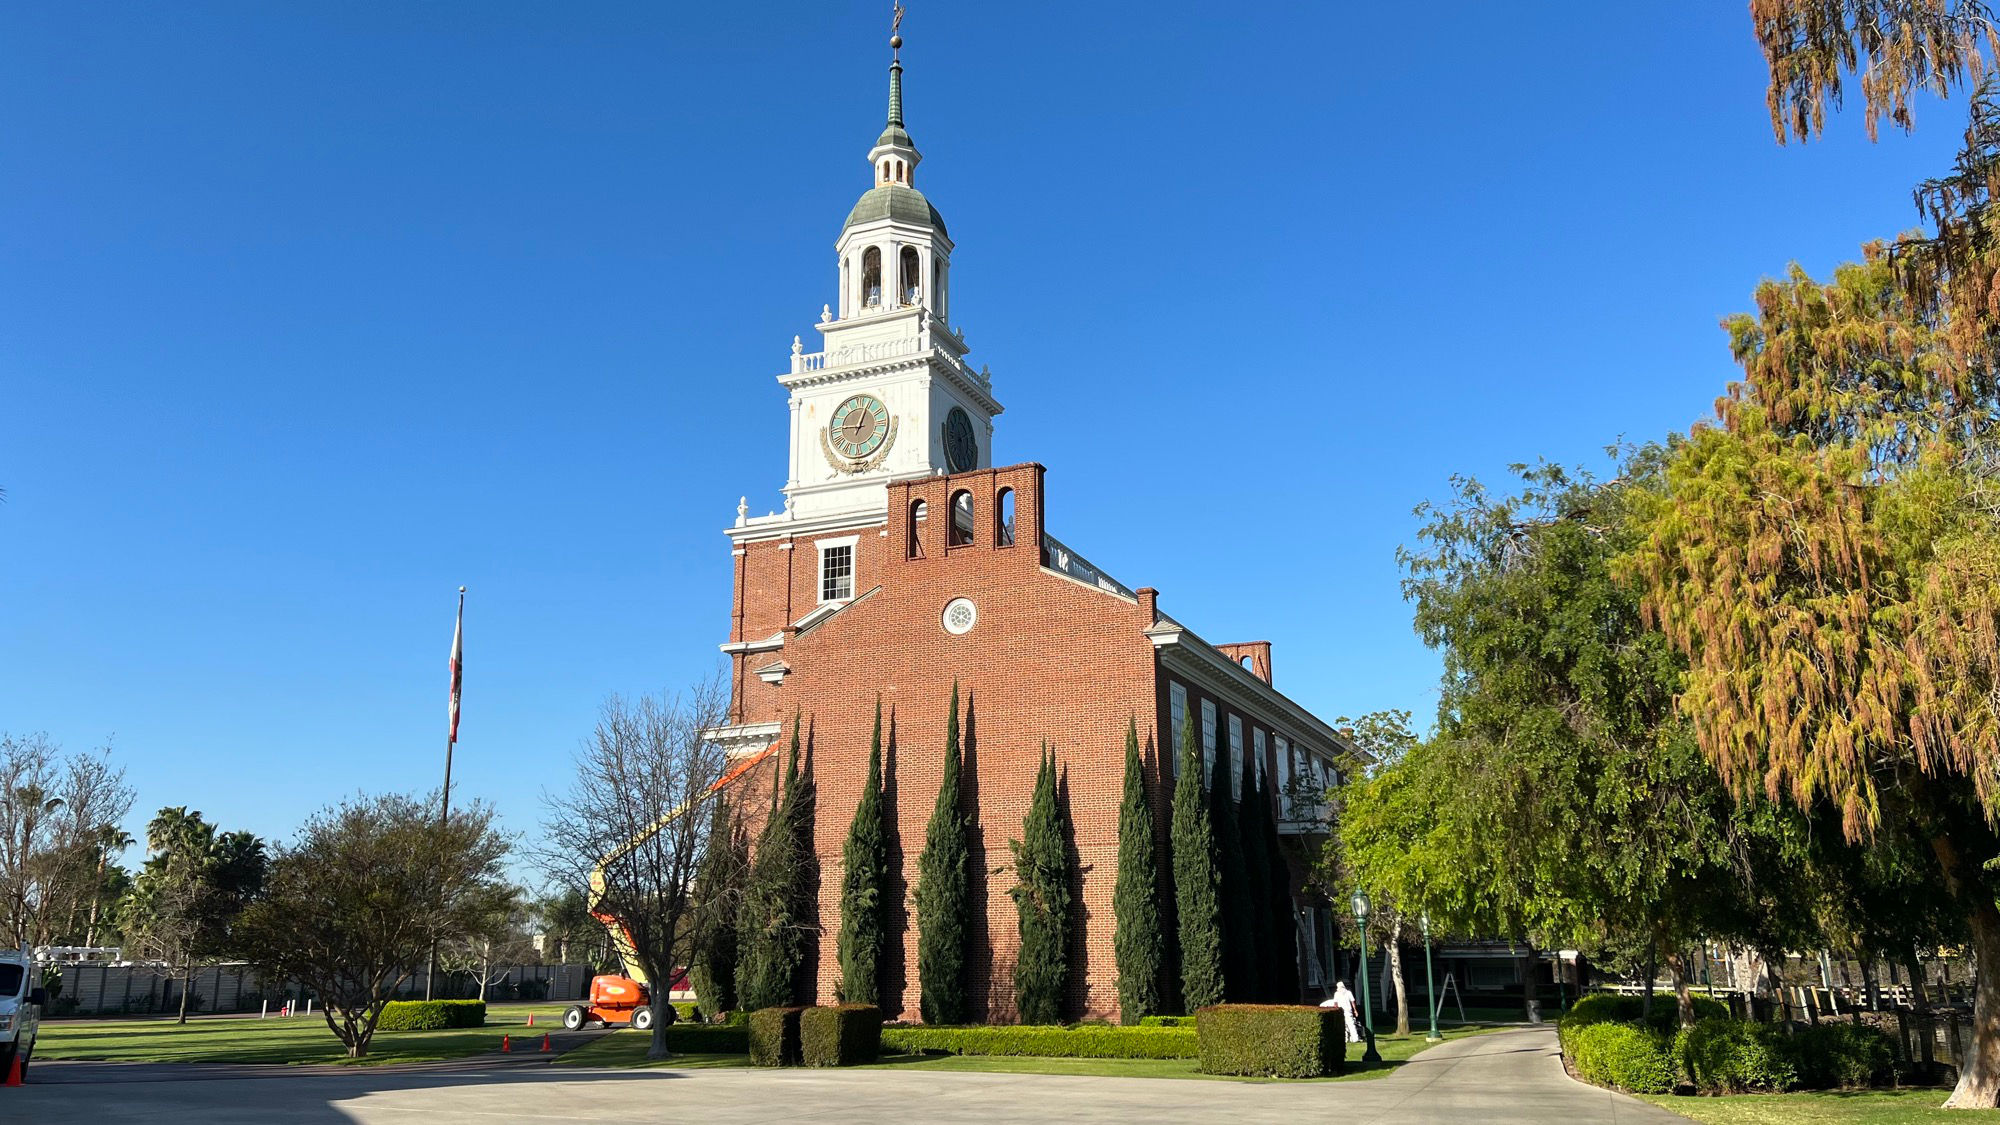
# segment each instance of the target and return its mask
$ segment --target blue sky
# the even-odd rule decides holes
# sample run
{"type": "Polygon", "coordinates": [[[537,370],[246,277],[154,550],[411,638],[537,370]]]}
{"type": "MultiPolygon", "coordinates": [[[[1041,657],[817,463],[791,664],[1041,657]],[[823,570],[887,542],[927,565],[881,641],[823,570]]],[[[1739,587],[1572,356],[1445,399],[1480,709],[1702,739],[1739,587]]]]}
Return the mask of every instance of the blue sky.
{"type": "MultiPolygon", "coordinates": [[[[758,512],[779,506],[787,409],[773,377],[833,291],[832,238],[870,174],[864,158],[884,115],[887,4],[98,4],[65,0],[0,11],[0,730],[46,732],[74,750],[110,743],[140,791],[134,829],[159,805],[189,803],[225,826],[285,837],[309,810],[354,790],[429,789],[441,769],[447,651],[456,586],[469,586],[466,701],[455,793],[491,800],[525,833],[603,696],[679,685],[715,668],[729,610],[727,525],[743,493],[758,512]]],[[[1590,459],[1617,437],[1652,438],[1702,417],[1733,372],[1716,322],[1794,258],[1818,271],[1913,223],[1908,188],[1949,161],[1962,110],[1922,106],[1919,135],[1867,144],[1854,114],[1824,144],[1779,148],[1764,115],[1762,67],[1742,5],[1499,4],[1210,6],[1189,13],[1036,3],[917,5],[906,22],[907,122],[926,158],[917,181],[951,224],[955,315],[1004,403],[995,459],[1047,463],[1051,530],[1212,641],[1272,639],[1278,685],[1327,717],[1396,705],[1430,719],[1438,662],[1412,637],[1393,553],[1454,472],[1499,479],[1511,461],[1590,459]]]]}

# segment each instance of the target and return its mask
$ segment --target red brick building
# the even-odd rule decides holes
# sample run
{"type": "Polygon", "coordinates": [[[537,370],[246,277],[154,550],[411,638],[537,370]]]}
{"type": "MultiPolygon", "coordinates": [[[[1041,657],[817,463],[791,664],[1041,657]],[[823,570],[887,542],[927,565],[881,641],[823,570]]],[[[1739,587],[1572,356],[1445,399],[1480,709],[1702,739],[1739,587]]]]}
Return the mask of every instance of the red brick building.
{"type": "MultiPolygon", "coordinates": [[[[966,810],[974,822],[974,935],[968,986],[974,1013],[998,1022],[1012,1018],[1011,964],[1018,945],[1007,841],[1020,837],[1044,740],[1058,752],[1080,868],[1070,1008],[1079,1017],[1117,1015],[1112,908],[1126,724],[1136,722],[1148,765],[1165,870],[1165,808],[1173,781],[1172,733],[1191,714],[1210,766],[1220,757],[1239,778],[1246,758],[1281,790],[1298,777],[1323,785],[1352,752],[1332,728],[1273,687],[1270,644],[1210,645],[1160,610],[1156,590],[1128,588],[1091,566],[1045,528],[1043,465],[992,466],[993,418],[1001,413],[989,375],[965,364],[966,345],[947,319],[950,241],[942,218],[912,183],[920,157],[901,122],[901,63],[892,63],[889,123],[868,156],[876,180],[852,210],[836,244],[840,299],[821,314],[822,350],[808,354],[796,339],[785,385],[791,412],[790,471],[783,510],[752,519],[743,503],[733,528],[733,609],[725,651],[732,664],[731,726],[713,732],[735,755],[757,755],[781,739],[794,712],[812,727],[821,893],[817,999],[834,996],[842,844],[859,796],[877,697],[892,735],[884,772],[892,832],[891,933],[901,933],[885,965],[885,1008],[914,1019],[918,992],[913,894],[917,859],[941,778],[946,720],[954,681],[967,709],[966,810]]],[[[1302,980],[1314,991],[1328,975],[1330,916],[1302,894],[1297,904],[1302,980]]],[[[1323,818],[1279,800],[1286,837],[1317,842],[1323,818]]]]}

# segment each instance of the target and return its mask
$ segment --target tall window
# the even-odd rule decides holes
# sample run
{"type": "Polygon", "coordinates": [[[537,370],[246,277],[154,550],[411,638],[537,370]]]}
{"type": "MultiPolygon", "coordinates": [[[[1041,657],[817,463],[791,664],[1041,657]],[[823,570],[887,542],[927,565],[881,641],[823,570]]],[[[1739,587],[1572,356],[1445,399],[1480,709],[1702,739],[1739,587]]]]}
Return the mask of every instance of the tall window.
{"type": "Polygon", "coordinates": [[[1169,681],[1170,709],[1170,728],[1162,742],[1165,747],[1165,752],[1173,764],[1172,768],[1173,776],[1178,777],[1181,761],[1179,740],[1187,714],[1187,690],[1183,684],[1169,681]]]}
{"type": "Polygon", "coordinates": [[[820,601],[825,602],[850,599],[853,593],[853,544],[823,546],[821,553],[820,584],[820,601]]]}
{"type": "Polygon", "coordinates": [[[1254,728],[1252,734],[1253,759],[1252,764],[1252,776],[1259,779],[1265,779],[1268,772],[1266,757],[1267,744],[1265,731],[1260,728],[1254,728]]]}
{"type": "Polygon", "coordinates": [[[951,520],[949,544],[953,546],[970,545],[974,540],[975,516],[973,500],[971,494],[967,491],[961,490],[954,493],[951,500],[951,520]]]}
{"type": "Polygon", "coordinates": [[[1281,819],[1289,819],[1291,815],[1291,801],[1288,792],[1292,776],[1291,750],[1286,737],[1276,736],[1274,740],[1276,763],[1276,772],[1275,776],[1279,795],[1278,800],[1281,819]]]}
{"type": "Polygon", "coordinates": [[[1242,796],[1244,751],[1243,728],[1242,720],[1239,716],[1231,714],[1228,721],[1229,769],[1232,797],[1240,802],[1242,796]]]}
{"type": "Polygon", "coordinates": [[[871,307],[880,305],[882,301],[882,258],[879,247],[870,247],[864,250],[861,281],[863,305],[871,307]]]}
{"type": "Polygon", "coordinates": [[[1203,752],[1204,784],[1213,787],[1216,757],[1217,737],[1217,713],[1215,703],[1210,700],[1203,700],[1201,706],[1201,732],[1203,752]]]}
{"type": "Polygon", "coordinates": [[[906,246],[901,249],[900,257],[901,267],[901,304],[912,305],[916,303],[921,283],[920,255],[915,247],[906,246]]]}
{"type": "Polygon", "coordinates": [[[1002,547],[1011,547],[1016,543],[1015,524],[1015,493],[1011,488],[1004,488],[998,493],[996,505],[996,545],[1002,547]]]}
{"type": "Polygon", "coordinates": [[[924,500],[919,499],[912,501],[910,513],[909,541],[907,546],[906,557],[914,559],[924,557],[923,548],[923,537],[927,515],[927,506],[924,500]]]}

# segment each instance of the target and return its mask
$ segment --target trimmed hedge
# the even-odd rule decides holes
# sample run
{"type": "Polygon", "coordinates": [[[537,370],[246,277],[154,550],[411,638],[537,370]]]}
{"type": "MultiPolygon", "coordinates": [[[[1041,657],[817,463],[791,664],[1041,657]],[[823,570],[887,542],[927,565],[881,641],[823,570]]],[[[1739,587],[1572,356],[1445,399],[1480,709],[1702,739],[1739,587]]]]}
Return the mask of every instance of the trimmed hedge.
{"type": "Polygon", "coordinates": [[[702,1018],[702,1014],[697,1004],[693,1002],[672,1002],[670,1006],[674,1010],[676,1022],[699,1022],[702,1018]]]}
{"type": "Polygon", "coordinates": [[[1789,1054],[1802,1087],[1814,1089],[1863,1087],[1884,1082],[1893,1076],[1895,1059],[1893,1047],[1886,1033],[1872,1026],[1847,1023],[1824,1022],[1817,1026],[1796,1029],[1789,1038],[1789,1054]]]}
{"type": "Polygon", "coordinates": [[[806,1008],[799,1015],[800,1062],[806,1066],[849,1066],[876,1061],[880,1052],[882,1012],[872,1005],[843,1004],[806,1008]]]}
{"type": "Polygon", "coordinates": [[[1123,1059],[1172,1059],[1200,1057],[1196,1029],[1184,1027],[1084,1026],[1069,1028],[1058,1026],[915,1026],[882,1028],[881,1046],[901,1053],[1123,1059]]]}
{"type": "Polygon", "coordinates": [[[1346,1046],[1344,1019],[1338,1009],[1288,1005],[1223,1004],[1202,1008],[1196,1013],[1200,1066],[1203,1073],[1306,1078],[1337,1074],[1343,1066],[1346,1046]]]}
{"type": "Polygon", "coordinates": [[[1152,1027],[1196,1027],[1196,1018],[1192,1016],[1172,1015],[1148,1015],[1140,1018],[1137,1026],[1152,1027]]]}
{"type": "Polygon", "coordinates": [[[800,1060],[800,1026],[802,1007],[771,1007],[752,1012],[748,1024],[748,1051],[752,1065],[773,1067],[798,1065],[800,1060]]]}
{"type": "Polygon", "coordinates": [[[1702,1093],[1783,1092],[1794,1088],[1800,1083],[1791,1043],[1780,1027],[1711,1017],[1676,1033],[1672,1053],[1682,1075],[1702,1093]]]}
{"type": "Polygon", "coordinates": [[[416,1031],[482,1027],[486,1019],[486,1002],[477,1000],[430,1000],[426,1001],[390,1001],[384,1007],[376,1025],[376,1031],[416,1031]]]}
{"type": "MultiPolygon", "coordinates": [[[[1641,1022],[1644,1005],[1644,996],[1610,993],[1594,993],[1579,999],[1558,1021],[1560,1027],[1578,1027],[1607,1022],[1637,1024],[1641,1022]]],[[[1671,1033],[1678,1023],[1677,1000],[1670,990],[1655,993],[1650,1027],[1657,1031],[1671,1033]]],[[[1696,995],[1691,998],[1697,1021],[1713,1018],[1729,1018],[1732,1014],[1726,1004],[1709,997],[1696,995]]]]}
{"type": "Polygon", "coordinates": [[[1598,1085],[1614,1087],[1636,1093],[1660,1094],[1672,1092],[1678,1072],[1667,1039],[1658,1033],[1631,1024],[1599,1022],[1564,1030],[1564,1047],[1579,1078],[1598,1085]]]}

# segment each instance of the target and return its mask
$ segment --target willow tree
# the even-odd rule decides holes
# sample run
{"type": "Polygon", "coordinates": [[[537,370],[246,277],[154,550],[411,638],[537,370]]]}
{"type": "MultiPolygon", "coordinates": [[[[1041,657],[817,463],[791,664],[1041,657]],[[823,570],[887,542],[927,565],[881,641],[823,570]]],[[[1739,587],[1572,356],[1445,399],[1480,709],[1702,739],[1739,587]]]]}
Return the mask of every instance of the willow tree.
{"type": "MultiPolygon", "coordinates": [[[[1648,608],[1690,663],[1683,703],[1704,751],[1731,788],[1834,813],[1851,841],[1914,839],[1928,847],[1938,876],[1957,900],[1980,965],[2000,965],[2000,881],[1988,867],[2000,846],[2000,517],[2000,402],[1990,361],[1961,350],[1944,310],[1908,293],[1892,253],[1872,246],[1863,262],[1842,267],[1823,285],[1798,270],[1758,288],[1756,312],[1726,322],[1744,377],[1719,404],[1717,425],[1699,429],[1675,450],[1662,496],[1627,564],[1648,586],[1648,608]]],[[[2000,973],[1980,973],[1974,1043],[1949,1104],[1964,1108],[2000,1105],[2000,973]]]]}

